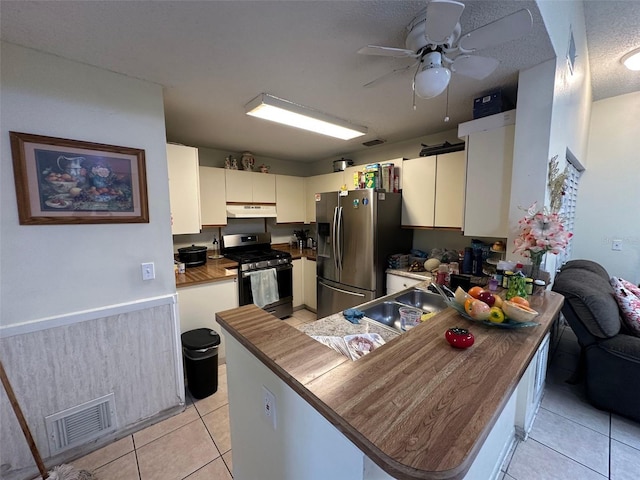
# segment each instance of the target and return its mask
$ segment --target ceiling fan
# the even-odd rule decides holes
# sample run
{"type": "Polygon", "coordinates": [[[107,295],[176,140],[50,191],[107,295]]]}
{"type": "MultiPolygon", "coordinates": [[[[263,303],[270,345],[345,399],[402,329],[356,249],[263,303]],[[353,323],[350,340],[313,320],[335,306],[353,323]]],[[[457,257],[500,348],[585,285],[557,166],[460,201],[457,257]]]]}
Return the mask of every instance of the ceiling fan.
{"type": "Polygon", "coordinates": [[[394,70],[364,85],[368,87],[394,74],[416,68],[413,80],[414,104],[415,109],[415,95],[426,99],[435,97],[443,93],[449,84],[452,72],[479,80],[486,78],[498,67],[499,61],[493,58],[474,55],[474,52],[519,38],[530,31],[533,23],[531,13],[526,9],[522,9],[462,35],[459,20],[465,7],[463,3],[453,0],[432,0],[416,16],[407,27],[406,48],[399,48],[369,45],[358,50],[359,54],[417,59],[415,63],[394,70]]]}

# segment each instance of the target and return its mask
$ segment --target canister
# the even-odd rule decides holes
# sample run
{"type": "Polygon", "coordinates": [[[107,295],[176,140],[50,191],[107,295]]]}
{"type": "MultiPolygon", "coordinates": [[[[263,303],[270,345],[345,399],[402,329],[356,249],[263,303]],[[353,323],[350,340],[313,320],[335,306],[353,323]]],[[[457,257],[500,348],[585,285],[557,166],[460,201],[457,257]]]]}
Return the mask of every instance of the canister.
{"type": "Polygon", "coordinates": [[[531,295],[533,294],[534,286],[533,279],[528,277],[526,278],[525,279],[525,292],[528,294],[526,295],[531,295]]]}
{"type": "Polygon", "coordinates": [[[505,271],[503,276],[502,283],[502,288],[506,288],[505,289],[509,287],[509,283],[510,279],[514,274],[514,272],[510,270],[506,271],[505,271]]]}

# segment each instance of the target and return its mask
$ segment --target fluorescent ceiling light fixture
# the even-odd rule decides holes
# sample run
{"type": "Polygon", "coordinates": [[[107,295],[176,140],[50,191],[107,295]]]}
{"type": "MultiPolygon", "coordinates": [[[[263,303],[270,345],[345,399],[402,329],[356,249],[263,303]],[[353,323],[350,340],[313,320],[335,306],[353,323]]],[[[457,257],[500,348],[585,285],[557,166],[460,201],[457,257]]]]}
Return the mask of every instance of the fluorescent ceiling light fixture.
{"type": "Polygon", "coordinates": [[[636,49],[628,53],[622,57],[621,62],[630,70],[636,71],[640,71],[640,48],[636,48],[636,49]]]}
{"type": "Polygon", "coordinates": [[[348,122],[297,104],[263,93],[258,96],[245,106],[247,114],[253,116],[318,133],[346,140],[367,134],[367,128],[351,124],[348,122]]]}

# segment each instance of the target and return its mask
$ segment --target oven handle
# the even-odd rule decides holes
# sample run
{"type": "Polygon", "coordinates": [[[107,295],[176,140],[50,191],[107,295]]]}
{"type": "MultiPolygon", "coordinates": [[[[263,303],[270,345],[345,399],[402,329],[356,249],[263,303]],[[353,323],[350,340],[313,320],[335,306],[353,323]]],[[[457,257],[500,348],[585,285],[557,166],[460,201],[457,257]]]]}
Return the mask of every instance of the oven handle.
{"type": "Polygon", "coordinates": [[[271,268],[273,268],[278,272],[286,270],[292,270],[294,266],[290,263],[288,264],[280,265],[272,267],[268,267],[263,269],[259,269],[255,270],[242,272],[242,278],[249,276],[253,273],[261,270],[265,270],[271,268]]]}

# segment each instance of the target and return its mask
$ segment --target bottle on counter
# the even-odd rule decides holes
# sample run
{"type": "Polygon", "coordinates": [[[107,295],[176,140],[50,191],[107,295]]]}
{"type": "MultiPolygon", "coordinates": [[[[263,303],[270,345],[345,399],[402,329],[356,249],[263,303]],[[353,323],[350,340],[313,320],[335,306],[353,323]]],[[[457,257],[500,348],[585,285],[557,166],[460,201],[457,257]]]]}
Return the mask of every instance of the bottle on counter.
{"type": "Polygon", "coordinates": [[[212,248],[212,253],[214,257],[218,257],[220,253],[219,244],[216,238],[214,236],[212,248]]]}
{"type": "Polygon", "coordinates": [[[462,268],[462,274],[471,274],[473,269],[473,251],[471,247],[465,247],[462,268]]]}

